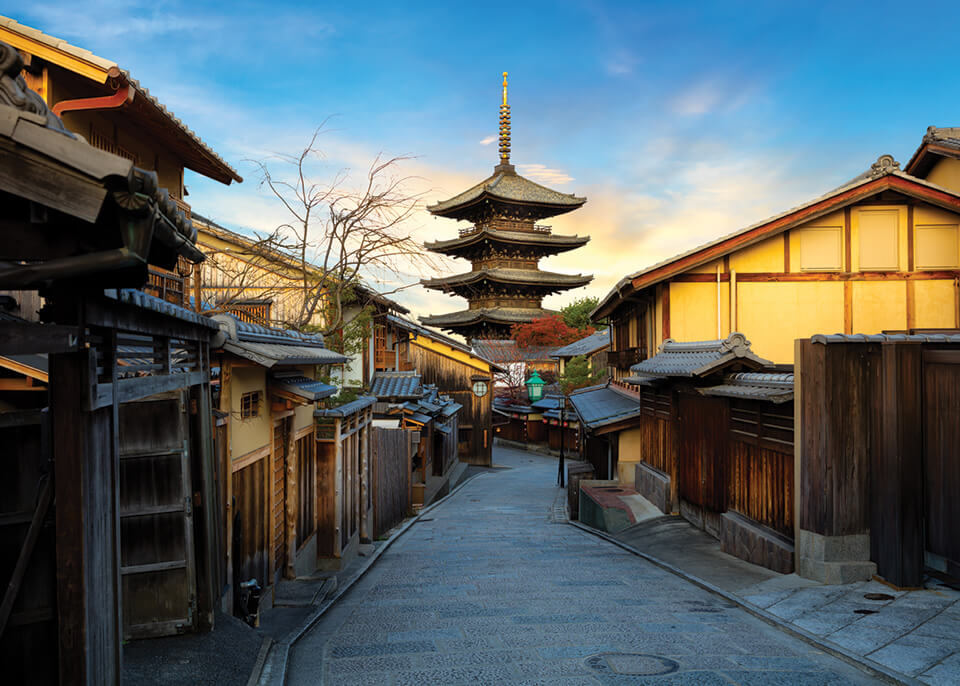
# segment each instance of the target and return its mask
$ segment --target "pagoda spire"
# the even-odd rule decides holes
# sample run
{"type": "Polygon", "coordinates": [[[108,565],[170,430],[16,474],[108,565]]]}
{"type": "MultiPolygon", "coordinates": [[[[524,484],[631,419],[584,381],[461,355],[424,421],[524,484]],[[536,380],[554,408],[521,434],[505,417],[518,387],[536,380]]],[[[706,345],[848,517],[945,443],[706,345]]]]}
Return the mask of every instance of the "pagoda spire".
{"type": "Polygon", "coordinates": [[[499,147],[500,159],[500,164],[505,165],[510,165],[510,108],[508,101],[507,89],[508,85],[507,79],[508,73],[503,71],[502,96],[502,103],[500,109],[499,147]]]}

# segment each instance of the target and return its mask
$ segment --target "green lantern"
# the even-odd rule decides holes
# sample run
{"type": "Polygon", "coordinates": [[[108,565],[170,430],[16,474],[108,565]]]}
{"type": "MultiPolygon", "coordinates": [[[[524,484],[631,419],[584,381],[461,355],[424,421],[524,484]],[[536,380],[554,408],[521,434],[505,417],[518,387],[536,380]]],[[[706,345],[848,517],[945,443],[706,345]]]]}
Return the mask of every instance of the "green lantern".
{"type": "Polygon", "coordinates": [[[543,395],[543,390],[546,383],[535,370],[530,378],[526,382],[528,396],[531,402],[535,402],[541,399],[543,395]]]}

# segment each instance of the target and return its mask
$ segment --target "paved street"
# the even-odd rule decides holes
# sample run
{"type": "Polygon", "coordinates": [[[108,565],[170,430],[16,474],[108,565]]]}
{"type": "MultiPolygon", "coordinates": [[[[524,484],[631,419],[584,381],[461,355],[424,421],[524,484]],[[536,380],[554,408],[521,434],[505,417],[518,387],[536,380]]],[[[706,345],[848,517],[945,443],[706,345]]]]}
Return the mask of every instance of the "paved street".
{"type": "Polygon", "coordinates": [[[554,487],[556,461],[520,451],[497,448],[495,462],[512,468],[481,475],[412,527],[380,559],[367,575],[294,647],[290,657],[289,684],[513,684],[829,684],[874,683],[869,676],[764,623],[723,600],[604,541],[563,523],[554,510],[560,491],[554,487]]]}

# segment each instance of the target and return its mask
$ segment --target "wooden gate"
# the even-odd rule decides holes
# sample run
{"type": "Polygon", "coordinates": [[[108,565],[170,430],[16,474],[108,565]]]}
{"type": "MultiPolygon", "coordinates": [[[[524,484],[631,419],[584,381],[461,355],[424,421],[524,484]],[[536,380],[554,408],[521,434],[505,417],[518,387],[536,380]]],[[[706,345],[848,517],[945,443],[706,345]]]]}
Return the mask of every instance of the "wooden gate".
{"type": "Polygon", "coordinates": [[[232,569],[234,596],[235,602],[239,594],[239,583],[255,578],[261,587],[268,585],[268,560],[269,556],[267,530],[268,493],[269,485],[268,479],[269,453],[248,465],[232,473],[232,506],[233,510],[232,535],[232,569]]]}
{"type": "Polygon", "coordinates": [[[960,467],[960,351],[935,351],[925,350],[923,354],[924,419],[923,428],[925,558],[928,566],[960,579],[960,467]]]}
{"type": "Polygon", "coordinates": [[[374,520],[373,535],[378,538],[402,521],[410,512],[410,490],[412,450],[411,435],[412,431],[401,429],[375,428],[372,432],[372,487],[374,498],[374,520]]]}
{"type": "Polygon", "coordinates": [[[120,531],[123,627],[125,639],[169,635],[194,630],[196,621],[196,583],[194,557],[191,486],[188,451],[186,406],[181,391],[166,396],[122,404],[119,409],[120,487],[120,531]]]}
{"type": "Polygon", "coordinates": [[[681,433],[678,488],[681,515],[689,521],[717,538],[720,533],[720,517],[726,508],[726,487],[725,470],[729,445],[727,434],[729,422],[729,404],[723,399],[681,394],[679,400],[680,429],[681,433]]]}

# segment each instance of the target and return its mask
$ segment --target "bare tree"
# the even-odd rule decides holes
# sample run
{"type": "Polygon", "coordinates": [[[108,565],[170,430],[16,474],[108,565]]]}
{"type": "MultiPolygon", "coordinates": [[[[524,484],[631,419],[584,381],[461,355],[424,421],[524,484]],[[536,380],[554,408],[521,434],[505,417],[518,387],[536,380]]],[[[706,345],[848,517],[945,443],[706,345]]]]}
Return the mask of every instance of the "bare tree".
{"type": "MultiPolygon", "coordinates": [[[[420,206],[424,193],[409,190],[413,177],[398,176],[397,169],[405,157],[385,158],[378,154],[357,187],[351,189],[348,171],[340,170],[328,181],[316,181],[310,177],[314,162],[324,157],[316,144],[323,129],[322,125],[313,134],[308,145],[297,155],[278,154],[269,159],[256,162],[261,176],[261,186],[267,188],[285,208],[288,218],[269,238],[272,246],[294,257],[298,264],[303,296],[299,309],[286,325],[297,328],[310,324],[318,313],[322,314],[322,332],[332,333],[344,325],[344,308],[354,297],[363,277],[397,281],[401,276],[420,275],[439,270],[442,263],[409,235],[407,224],[420,206]],[[288,166],[289,175],[276,175],[270,161],[288,166]]],[[[412,283],[391,289],[387,294],[409,287],[412,283]]]]}

